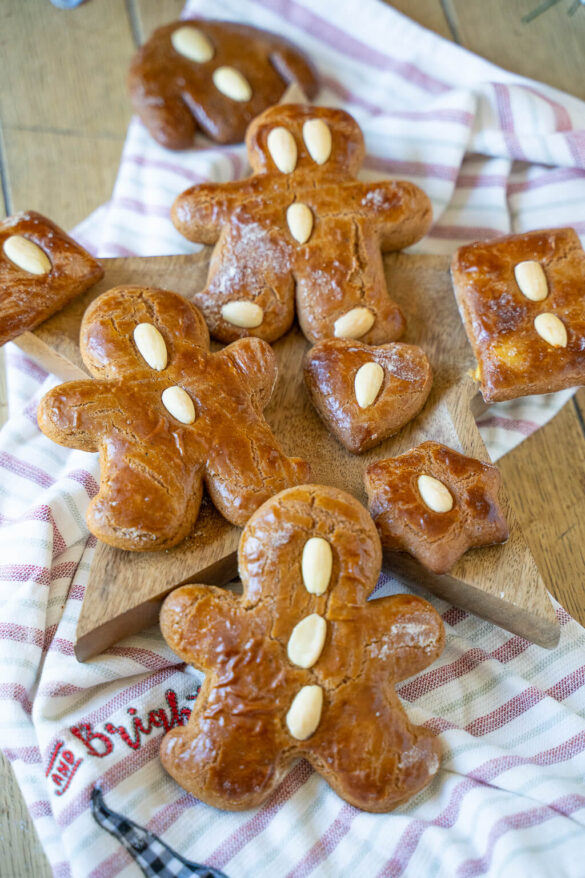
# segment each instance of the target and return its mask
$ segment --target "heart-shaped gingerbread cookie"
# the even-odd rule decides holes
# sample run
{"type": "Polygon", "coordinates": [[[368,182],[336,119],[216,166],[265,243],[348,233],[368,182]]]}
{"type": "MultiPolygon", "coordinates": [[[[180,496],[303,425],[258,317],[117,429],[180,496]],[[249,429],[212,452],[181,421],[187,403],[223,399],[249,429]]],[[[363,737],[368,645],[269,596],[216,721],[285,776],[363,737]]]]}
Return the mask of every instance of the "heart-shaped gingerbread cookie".
{"type": "Polygon", "coordinates": [[[399,343],[392,343],[374,347],[355,341],[343,339],[330,339],[317,344],[307,353],[304,363],[304,376],[311,400],[327,427],[348,450],[354,453],[361,453],[379,444],[397,432],[421,410],[429,394],[432,384],[432,369],[424,351],[416,346],[399,343]]]}

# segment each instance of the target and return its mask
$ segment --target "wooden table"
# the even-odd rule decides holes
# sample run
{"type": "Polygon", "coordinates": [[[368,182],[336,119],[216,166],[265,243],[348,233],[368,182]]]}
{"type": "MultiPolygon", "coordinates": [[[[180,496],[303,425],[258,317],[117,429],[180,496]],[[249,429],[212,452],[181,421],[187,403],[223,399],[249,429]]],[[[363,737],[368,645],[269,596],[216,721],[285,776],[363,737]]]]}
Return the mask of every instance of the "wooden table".
{"type": "MultiPolygon", "coordinates": [[[[4,214],[31,208],[47,214],[65,228],[71,228],[110,196],[130,115],[124,83],[126,69],[135,47],[158,25],[177,18],[184,0],[90,0],[74,11],[55,10],[47,0],[2,0],[0,7],[0,39],[3,75],[0,87],[0,171],[4,214]]],[[[556,418],[499,462],[509,491],[539,565],[548,568],[556,597],[574,617],[585,624],[585,596],[579,571],[585,569],[585,390],[581,390],[556,418]],[[544,534],[555,551],[545,552],[540,541],[544,534]]],[[[568,16],[573,0],[563,0],[528,24],[521,20],[543,0],[398,0],[390,4],[430,29],[508,69],[541,80],[585,99],[585,7],[568,16]]],[[[51,873],[8,763],[2,762],[0,769],[0,876],[45,878],[51,873]]],[[[0,366],[0,423],[6,415],[5,371],[0,366]]]]}

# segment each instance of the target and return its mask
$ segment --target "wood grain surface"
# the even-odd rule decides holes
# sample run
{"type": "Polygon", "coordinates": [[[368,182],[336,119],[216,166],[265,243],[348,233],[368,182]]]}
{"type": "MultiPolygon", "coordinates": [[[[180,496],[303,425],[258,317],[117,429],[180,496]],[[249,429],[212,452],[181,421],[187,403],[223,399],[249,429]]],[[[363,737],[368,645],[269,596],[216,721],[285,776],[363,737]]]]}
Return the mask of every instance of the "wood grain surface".
{"type": "MultiPolygon", "coordinates": [[[[124,78],[134,46],[159,25],[179,16],[183,0],[87,0],[80,8],[65,12],[54,8],[47,0],[3,0],[0,4],[0,32],[3,76],[0,86],[0,174],[4,214],[30,208],[45,212],[65,228],[70,228],[110,196],[131,111],[125,97],[124,78]]],[[[585,391],[581,391],[551,422],[502,459],[500,466],[517,513],[539,565],[553,564],[540,547],[537,533],[546,529],[549,543],[554,546],[554,595],[573,616],[585,624],[585,596],[581,574],[585,542],[584,433],[585,391]]],[[[549,83],[584,99],[585,8],[568,17],[572,0],[562,0],[530,24],[522,24],[522,18],[537,7],[541,0],[393,0],[390,4],[424,26],[507,68],[549,83]]],[[[47,878],[51,873],[8,764],[0,759],[0,876],[47,878]]],[[[6,390],[0,368],[0,419],[6,412],[6,390]]]]}

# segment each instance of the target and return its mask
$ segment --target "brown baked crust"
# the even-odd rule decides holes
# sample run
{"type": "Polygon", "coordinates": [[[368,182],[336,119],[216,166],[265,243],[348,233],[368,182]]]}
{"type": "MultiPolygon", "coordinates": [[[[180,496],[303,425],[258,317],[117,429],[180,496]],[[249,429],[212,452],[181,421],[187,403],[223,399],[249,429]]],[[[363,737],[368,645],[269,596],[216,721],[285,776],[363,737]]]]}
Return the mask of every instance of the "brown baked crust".
{"type": "Polygon", "coordinates": [[[250,519],[241,537],[238,558],[244,592],[241,597],[209,586],[189,585],[176,590],[164,601],[160,626],[169,645],[184,660],[207,672],[188,725],[171,730],[162,741],[161,756],[165,769],[187,790],[206,803],[222,809],[237,810],[259,806],[277,786],[294,760],[304,756],[346,802],[368,811],[389,811],[427,785],[439,766],[439,740],[427,729],[410,724],[393,687],[397,682],[425,668],[440,654],[445,639],[442,621],[431,605],[419,597],[399,595],[366,602],[381,569],[380,541],[368,513],[353,497],[332,487],[306,485],[286,490],[264,504],[250,519]],[[286,647],[295,624],[313,612],[326,619],[327,633],[324,648],[314,666],[306,670],[291,664],[286,647]],[[305,541],[315,535],[329,540],[333,550],[333,571],[328,590],[321,596],[309,594],[302,583],[301,558],[305,541]],[[295,694],[304,685],[319,685],[324,693],[322,713],[316,731],[303,742],[291,736],[285,718],[295,694]]]}
{"type": "Polygon", "coordinates": [[[497,498],[501,480],[498,469],[494,466],[464,455],[436,442],[428,441],[399,456],[374,462],[366,470],[365,481],[370,513],[375,522],[384,548],[395,551],[407,551],[429,569],[438,574],[446,573],[468,549],[503,542],[509,537],[508,527],[497,498]],[[418,477],[422,474],[430,475],[446,485],[454,500],[453,508],[447,512],[435,512],[424,503],[417,486],[418,477]]]}
{"type": "Polygon", "coordinates": [[[82,324],[80,345],[83,359],[94,380],[68,382],[51,390],[39,403],[38,422],[44,433],[59,444],[100,453],[101,489],[88,508],[88,527],[102,541],[124,549],[141,550],[168,548],[181,541],[191,530],[197,518],[204,482],[215,506],[232,523],[242,526],[259,505],[283,488],[307,480],[310,472],[307,462],[285,455],[261,413],[269,401],[277,374],[276,358],[270,346],[258,339],[243,339],[219,352],[209,355],[209,336],[202,316],[195,306],[176,293],[137,287],[117,287],[97,298],[86,311],[82,324]],[[136,324],[151,323],[162,333],[168,353],[168,364],[162,372],[153,371],[139,353],[132,334],[136,324]],[[175,384],[183,388],[194,401],[196,422],[186,425],[175,419],[160,401],[163,390],[175,384]]]}
{"type": "Polygon", "coordinates": [[[103,275],[103,268],[95,259],[51,220],[33,211],[26,211],[6,218],[0,222],[0,346],[24,332],[32,330],[98,281],[103,275]],[[30,240],[42,249],[51,262],[51,270],[45,275],[35,275],[21,269],[6,256],[3,249],[5,241],[14,234],[30,240]]]}
{"type": "Polygon", "coordinates": [[[401,311],[388,295],[381,251],[400,249],[414,243],[426,233],[431,221],[431,205],[425,193],[410,182],[396,181],[365,183],[355,179],[365,153],[361,130],[351,115],[336,109],[291,104],[269,108],[250,125],[245,139],[254,176],[236,182],[195,185],[178,196],[171,211],[175,227],[190,240],[215,245],[205,290],[195,293],[194,300],[203,312],[212,335],[224,343],[249,334],[273,342],[290,328],[296,312],[303,333],[313,343],[335,336],[334,321],[355,307],[366,307],[375,318],[372,328],[359,339],[368,344],[381,344],[400,338],[406,326],[401,311]],[[271,130],[283,126],[294,136],[298,154],[295,169],[286,175],[278,170],[266,145],[271,130]],[[320,166],[311,157],[303,139],[303,123],[318,119],[328,126],[332,136],[331,157],[320,166]],[[262,323],[255,328],[240,328],[223,319],[221,307],[235,300],[252,301],[264,310],[262,323]],[[287,210],[294,202],[307,205],[313,216],[311,235],[303,245],[293,238],[287,223],[287,210]]]}
{"type": "Polygon", "coordinates": [[[454,256],[451,269],[455,294],[468,337],[478,362],[478,378],[485,401],[490,403],[535,394],[551,392],[585,383],[585,254],[575,230],[567,228],[529,232],[461,247],[454,256]],[[537,261],[543,266],[550,292],[543,301],[531,301],[522,294],[515,279],[514,267],[522,261],[537,261]],[[565,348],[553,347],[540,337],[534,327],[534,318],[542,312],[552,312],[561,320],[567,331],[568,343],[565,348]]]}
{"type": "Polygon", "coordinates": [[[398,343],[375,347],[344,339],[330,339],[319,343],[309,350],[304,358],[304,380],[312,402],[327,427],[348,450],[357,454],[374,447],[397,432],[421,410],[430,392],[432,384],[432,370],[426,354],[420,347],[398,343]],[[384,370],[384,380],[374,403],[363,410],[358,404],[355,392],[355,377],[359,369],[368,362],[378,363],[384,370]]]}
{"type": "Polygon", "coordinates": [[[197,129],[218,143],[238,143],[243,141],[247,126],[256,115],[279,101],[289,84],[296,81],[308,97],[313,98],[319,89],[315,70],[306,56],[282,37],[253,27],[232,22],[193,18],[174,22],[157,29],[133,57],[128,76],[128,88],[133,106],[154,139],[169,149],[182,149],[192,147],[197,129]],[[174,31],[190,23],[203,32],[214,47],[214,56],[207,62],[197,63],[178,53],[172,45],[171,36],[174,31]],[[235,67],[248,81],[253,89],[250,100],[242,102],[232,100],[217,89],[212,80],[213,71],[222,66],[235,67]]]}

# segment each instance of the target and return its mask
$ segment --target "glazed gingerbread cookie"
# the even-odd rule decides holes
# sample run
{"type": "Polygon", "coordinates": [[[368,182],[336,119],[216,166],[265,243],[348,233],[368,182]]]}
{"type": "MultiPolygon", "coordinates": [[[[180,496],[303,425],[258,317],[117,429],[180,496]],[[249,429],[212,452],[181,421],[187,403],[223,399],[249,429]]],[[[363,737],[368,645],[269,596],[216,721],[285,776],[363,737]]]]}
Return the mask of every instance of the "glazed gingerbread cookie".
{"type": "Polygon", "coordinates": [[[428,441],[399,456],[377,461],[366,469],[365,482],[370,512],[376,524],[384,547],[396,551],[407,551],[429,569],[438,574],[446,573],[468,549],[504,542],[508,537],[508,527],[498,500],[500,474],[495,466],[464,455],[434,441],[428,441]]]}
{"type": "Polygon", "coordinates": [[[478,362],[477,377],[485,401],[490,403],[585,384],[585,252],[574,229],[551,229],[504,237],[493,241],[476,243],[459,249],[452,262],[452,275],[456,297],[469,339],[478,362]]]}
{"type": "Polygon", "coordinates": [[[245,137],[253,176],[237,182],[194,185],[175,200],[171,216],[178,230],[190,240],[214,245],[206,288],[193,297],[203,312],[212,335],[224,343],[249,334],[273,342],[290,328],[296,311],[302,331],[312,344],[329,337],[358,338],[367,344],[381,344],[398,339],[405,327],[402,313],[387,292],[381,251],[397,250],[414,243],[426,233],[432,217],[429,198],[413,183],[394,181],[367,183],[355,180],[364,156],[363,136],[355,120],[342,110],[291,104],[269,108],[251,124],[245,137]]]}
{"type": "Polygon", "coordinates": [[[344,339],[330,339],[319,343],[308,351],[304,360],[304,379],[312,402],[327,427],[348,450],[357,454],[374,447],[397,432],[421,410],[430,392],[432,384],[432,370],[426,354],[420,347],[399,343],[375,347],[344,339]]]}
{"type": "Polygon", "coordinates": [[[72,381],[54,388],[42,398],[38,411],[39,426],[52,440],[69,447],[100,452],[101,488],[90,504],[87,517],[89,528],[100,540],[123,549],[143,550],[169,548],[189,534],[198,516],[204,483],[216,508],[231,522],[241,526],[270,495],[309,478],[309,466],[302,460],[286,457],[262,415],[278,375],[275,356],[270,346],[258,339],[244,339],[215,354],[209,354],[209,336],[202,316],[195,306],[176,293],[137,287],[117,287],[97,298],[83,315],[80,346],[85,365],[95,380],[72,381]]]}
{"type": "Polygon", "coordinates": [[[33,211],[26,211],[0,221],[0,346],[26,331],[32,330],[98,281],[104,273],[100,264],[51,220],[33,211]]]}
{"type": "Polygon", "coordinates": [[[426,668],[441,652],[445,638],[441,618],[427,601],[407,594],[367,601],[380,573],[381,549],[376,529],[363,506],[350,495],[331,487],[308,485],[288,489],[266,502],[251,518],[241,536],[238,558],[244,592],[241,596],[210,586],[188,585],[174,591],[163,604],[161,628],[169,645],[184,660],[207,672],[188,724],[167,733],[160,748],[163,765],[179,784],[201,800],[218,808],[236,810],[259,806],[279,784],[294,760],[304,756],[342,798],[361,809],[382,812],[391,810],[427,785],[439,767],[440,742],[429,730],[410,724],[393,687],[396,683],[426,668]]]}
{"type": "Polygon", "coordinates": [[[246,129],[251,120],[268,107],[279,102],[288,85],[296,81],[308,98],[314,97],[318,87],[316,74],[307,57],[283,38],[256,28],[231,22],[196,19],[172,22],[156,30],[134,57],[128,76],[128,86],[134,108],[155,140],[171,150],[192,147],[197,129],[219,143],[234,143],[243,141],[246,129]]]}

